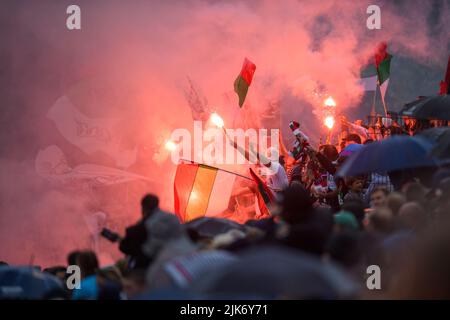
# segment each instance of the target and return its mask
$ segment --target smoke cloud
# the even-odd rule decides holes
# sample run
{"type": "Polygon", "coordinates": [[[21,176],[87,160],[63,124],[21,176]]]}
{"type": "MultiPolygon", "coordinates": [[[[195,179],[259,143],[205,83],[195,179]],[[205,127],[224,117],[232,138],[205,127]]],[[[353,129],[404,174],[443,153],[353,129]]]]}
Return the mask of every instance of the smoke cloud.
{"type": "MultiPolygon", "coordinates": [[[[2,41],[0,55],[0,95],[2,99],[1,120],[0,183],[0,259],[15,263],[27,264],[34,255],[34,263],[45,266],[64,262],[69,250],[91,246],[91,236],[86,217],[97,212],[105,212],[107,226],[123,233],[125,226],[140,218],[139,199],[146,191],[159,194],[163,209],[172,210],[174,167],[163,145],[175,128],[193,129],[191,111],[184,95],[188,77],[196,83],[206,97],[210,109],[222,115],[228,127],[281,127],[287,143],[290,134],[287,126],[290,120],[298,120],[316,144],[326,131],[321,120],[315,116],[323,107],[323,100],[331,95],[336,101],[338,114],[361,117],[368,113],[372,99],[358,83],[361,68],[371,59],[377,43],[384,40],[394,57],[391,68],[392,76],[388,93],[388,104],[393,110],[417,96],[438,93],[438,82],[443,76],[450,46],[449,29],[450,5],[448,1],[263,1],[75,1],[81,8],[81,30],[67,30],[66,25],[66,8],[74,1],[3,1],[0,5],[0,37],[2,41]],[[93,119],[114,118],[119,120],[114,128],[123,150],[137,150],[137,159],[132,165],[122,168],[107,154],[100,152],[88,154],[68,141],[47,116],[49,110],[61,96],[68,96],[76,108],[87,117],[93,119]],[[38,151],[50,145],[57,145],[64,153],[70,167],[87,163],[117,168],[148,177],[149,181],[137,181],[102,187],[81,183],[69,186],[56,183],[37,175],[34,162],[38,151]],[[257,67],[244,107],[236,117],[238,99],[233,90],[233,82],[240,70],[244,57],[248,57],[257,67]],[[367,6],[377,4],[381,7],[382,30],[367,30],[367,6]],[[275,111],[275,118],[267,120],[268,111],[275,111]]],[[[102,252],[108,253],[105,262],[119,256],[115,246],[99,239],[102,252]]]]}

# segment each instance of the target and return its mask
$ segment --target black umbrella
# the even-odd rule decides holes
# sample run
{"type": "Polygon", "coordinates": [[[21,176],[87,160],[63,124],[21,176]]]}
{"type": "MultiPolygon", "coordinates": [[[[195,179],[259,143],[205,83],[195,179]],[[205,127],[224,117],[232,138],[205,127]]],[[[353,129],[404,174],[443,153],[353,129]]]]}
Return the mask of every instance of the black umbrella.
{"type": "Polygon", "coordinates": [[[440,96],[422,97],[417,100],[405,105],[404,109],[401,112],[402,115],[410,116],[419,119],[429,119],[446,120],[450,120],[450,95],[438,95],[440,96]]]}
{"type": "MultiPolygon", "coordinates": [[[[436,157],[442,160],[446,160],[450,159],[450,128],[447,128],[446,132],[443,133],[439,138],[435,147],[432,149],[431,154],[436,157]]],[[[445,161],[446,164],[449,161],[445,161]]]]}
{"type": "Polygon", "coordinates": [[[447,132],[450,131],[450,128],[448,127],[437,127],[429,129],[423,131],[418,134],[434,143],[438,143],[438,142],[443,135],[447,132]]]}
{"type": "Polygon", "coordinates": [[[225,233],[231,230],[235,229],[245,231],[246,227],[245,226],[235,222],[227,219],[208,217],[203,217],[191,221],[185,224],[187,228],[195,230],[200,236],[205,237],[214,237],[219,234],[225,233]]]}

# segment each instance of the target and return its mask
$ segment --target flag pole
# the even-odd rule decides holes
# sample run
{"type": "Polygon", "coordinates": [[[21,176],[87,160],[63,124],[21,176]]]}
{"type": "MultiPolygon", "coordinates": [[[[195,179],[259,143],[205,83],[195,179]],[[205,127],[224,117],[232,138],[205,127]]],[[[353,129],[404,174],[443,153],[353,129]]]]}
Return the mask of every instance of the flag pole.
{"type": "Polygon", "coordinates": [[[385,101],[385,99],[382,99],[383,104],[384,108],[385,116],[387,117],[388,116],[387,109],[385,101]]]}
{"type": "Polygon", "coordinates": [[[373,118],[372,122],[373,121],[374,121],[376,114],[376,100],[378,89],[378,84],[376,88],[374,91],[373,102],[371,110],[371,115],[373,118]]]}
{"type": "Polygon", "coordinates": [[[233,174],[240,177],[253,181],[254,180],[246,176],[233,172],[220,168],[212,166],[205,164],[199,163],[192,160],[182,159],[180,159],[180,161],[184,161],[189,162],[192,164],[202,165],[203,166],[213,169],[220,170],[227,173],[233,174]]]}
{"type": "Polygon", "coordinates": [[[378,86],[380,90],[381,99],[383,104],[385,114],[386,118],[388,114],[387,113],[387,108],[386,106],[384,97],[381,91],[381,86],[379,82],[379,78],[377,82],[378,84],[378,86]]]}

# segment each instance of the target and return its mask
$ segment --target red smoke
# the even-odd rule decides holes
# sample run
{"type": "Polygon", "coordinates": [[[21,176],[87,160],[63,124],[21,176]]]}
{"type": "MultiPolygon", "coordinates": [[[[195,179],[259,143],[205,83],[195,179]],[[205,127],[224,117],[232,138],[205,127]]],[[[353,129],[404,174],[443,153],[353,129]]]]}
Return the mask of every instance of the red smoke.
{"type": "MultiPolygon", "coordinates": [[[[344,113],[347,107],[358,105],[364,93],[358,83],[360,69],[373,55],[375,45],[384,39],[393,55],[413,58],[420,62],[429,61],[437,63],[447,56],[449,7],[444,3],[439,9],[441,13],[431,32],[426,19],[433,9],[431,1],[381,2],[382,30],[369,31],[366,27],[366,8],[374,1],[255,1],[77,1],[82,13],[82,31],[68,31],[65,26],[67,1],[12,2],[0,11],[1,18],[8,22],[2,30],[9,55],[3,57],[11,76],[5,80],[9,96],[5,98],[7,121],[2,133],[6,152],[2,152],[1,217],[1,259],[16,263],[27,263],[33,253],[36,263],[46,265],[63,262],[69,249],[89,246],[87,230],[82,216],[88,212],[104,211],[109,214],[109,224],[121,233],[125,225],[139,218],[139,198],[145,191],[159,194],[163,209],[172,210],[173,202],[172,185],[175,166],[171,163],[164,145],[174,128],[192,128],[191,112],[184,96],[187,75],[196,82],[206,97],[210,108],[224,117],[225,123],[245,128],[262,126],[269,111],[274,108],[286,118],[267,121],[273,126],[286,126],[289,120],[300,120],[304,130],[317,141],[324,128],[311,111],[322,109],[323,99],[332,94],[337,103],[337,112],[344,113]],[[90,162],[113,167],[115,163],[101,152],[88,156],[65,140],[45,115],[53,103],[62,95],[71,95],[80,111],[90,118],[116,117],[122,120],[115,130],[123,137],[123,148],[138,146],[138,161],[127,170],[148,176],[152,183],[138,183],[97,192],[92,200],[90,192],[80,191],[76,198],[59,186],[53,186],[35,174],[34,160],[38,150],[56,143],[65,153],[71,165],[90,162]],[[232,87],[246,55],[257,67],[243,109],[235,116],[238,101],[232,87]],[[118,208],[120,203],[126,203],[126,210],[118,208]]],[[[112,252],[114,247],[103,243],[105,251],[112,252]]]]}

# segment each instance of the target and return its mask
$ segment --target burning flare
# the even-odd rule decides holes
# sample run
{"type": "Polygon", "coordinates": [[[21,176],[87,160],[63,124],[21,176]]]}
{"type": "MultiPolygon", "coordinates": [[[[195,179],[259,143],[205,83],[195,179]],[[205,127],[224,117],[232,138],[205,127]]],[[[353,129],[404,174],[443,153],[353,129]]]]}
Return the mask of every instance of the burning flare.
{"type": "Polygon", "coordinates": [[[216,126],[219,128],[223,128],[224,124],[224,122],[222,118],[216,113],[212,113],[210,117],[211,122],[216,126]]]}
{"type": "Polygon", "coordinates": [[[331,130],[333,127],[335,123],[335,120],[333,116],[327,116],[324,121],[325,126],[329,128],[331,130]]]}
{"type": "Polygon", "coordinates": [[[175,151],[177,147],[177,144],[170,140],[165,143],[165,148],[169,151],[175,151]]]}
{"type": "Polygon", "coordinates": [[[330,107],[336,107],[336,103],[332,97],[331,96],[329,97],[324,101],[324,105],[330,107]]]}

